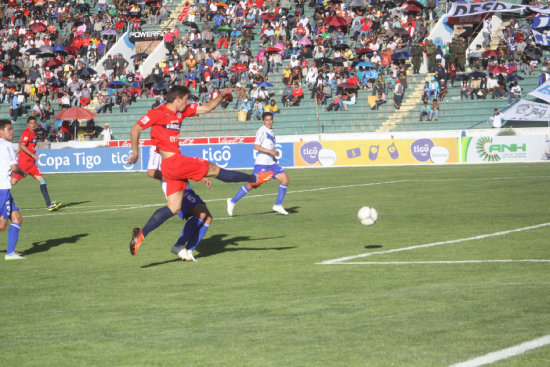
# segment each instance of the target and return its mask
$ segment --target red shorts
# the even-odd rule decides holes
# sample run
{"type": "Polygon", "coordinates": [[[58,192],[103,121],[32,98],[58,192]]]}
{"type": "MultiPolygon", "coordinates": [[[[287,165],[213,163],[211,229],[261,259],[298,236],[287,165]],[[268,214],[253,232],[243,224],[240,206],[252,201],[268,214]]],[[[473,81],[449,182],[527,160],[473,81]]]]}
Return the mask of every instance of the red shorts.
{"type": "Polygon", "coordinates": [[[167,184],[166,191],[166,195],[169,196],[174,193],[185,189],[187,179],[191,179],[195,181],[199,181],[207,175],[209,167],[209,162],[203,159],[194,157],[189,157],[178,154],[173,154],[175,155],[161,161],[161,168],[162,174],[167,184]]]}
{"type": "MultiPolygon", "coordinates": [[[[18,165],[20,169],[26,172],[26,174],[33,176],[42,176],[42,175],[34,160],[31,158],[26,158],[20,155],[18,159],[18,165]]],[[[17,180],[20,180],[24,177],[16,173],[13,173],[11,176],[17,180]]]]}

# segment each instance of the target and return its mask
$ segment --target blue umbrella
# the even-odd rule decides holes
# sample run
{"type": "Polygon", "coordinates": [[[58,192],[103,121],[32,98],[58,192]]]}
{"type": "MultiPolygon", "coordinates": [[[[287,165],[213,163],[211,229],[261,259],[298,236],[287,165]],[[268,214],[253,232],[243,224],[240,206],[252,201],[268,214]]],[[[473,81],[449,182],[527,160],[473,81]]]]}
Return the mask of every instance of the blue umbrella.
{"type": "Polygon", "coordinates": [[[108,29],[101,31],[101,34],[104,35],[116,35],[117,33],[117,31],[113,29],[108,29]]]}
{"type": "Polygon", "coordinates": [[[162,82],[158,82],[153,85],[153,89],[160,90],[166,90],[170,88],[169,84],[161,81],[162,82]]]}
{"type": "Polygon", "coordinates": [[[53,47],[53,51],[59,52],[57,51],[63,51],[65,50],[64,46],[60,45],[55,46],[53,47]]]}
{"type": "Polygon", "coordinates": [[[256,84],[260,87],[273,87],[273,84],[266,82],[261,82],[256,84]]]}
{"type": "Polygon", "coordinates": [[[368,67],[372,68],[375,67],[372,63],[363,61],[363,62],[358,63],[356,66],[357,67],[368,67]]]}
{"type": "Polygon", "coordinates": [[[471,78],[482,77],[487,75],[483,72],[477,71],[473,72],[472,72],[468,74],[468,77],[471,78]]]}
{"type": "Polygon", "coordinates": [[[65,84],[65,82],[59,79],[55,78],[52,78],[48,80],[48,83],[54,85],[60,86],[65,84]]]}
{"type": "Polygon", "coordinates": [[[98,73],[93,69],[88,67],[84,67],[76,72],[77,75],[82,76],[93,75],[98,73]]]}
{"type": "Polygon", "coordinates": [[[410,57],[410,52],[406,51],[400,51],[402,52],[397,52],[392,55],[391,58],[394,60],[408,60],[410,57]]]}
{"type": "Polygon", "coordinates": [[[113,81],[109,82],[108,86],[113,87],[122,87],[126,86],[126,84],[120,81],[114,80],[116,81],[113,81]]]}
{"type": "Polygon", "coordinates": [[[25,50],[25,53],[39,53],[43,51],[38,48],[27,48],[29,49],[25,50]]]}
{"type": "Polygon", "coordinates": [[[147,58],[148,56],[148,54],[146,53],[138,53],[130,57],[131,59],[138,58],[147,58]]]}

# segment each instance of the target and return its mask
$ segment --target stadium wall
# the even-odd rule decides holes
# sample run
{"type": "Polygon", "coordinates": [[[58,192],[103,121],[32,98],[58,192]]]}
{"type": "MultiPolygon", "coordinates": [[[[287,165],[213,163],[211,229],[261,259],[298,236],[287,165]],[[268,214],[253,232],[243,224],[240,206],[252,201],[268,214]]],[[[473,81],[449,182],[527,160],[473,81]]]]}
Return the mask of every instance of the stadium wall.
{"type": "MultiPolygon", "coordinates": [[[[279,162],[283,167],[321,167],[454,164],[516,162],[537,162],[550,160],[550,142],[547,129],[524,129],[531,133],[523,135],[496,135],[497,130],[477,130],[474,136],[466,136],[465,132],[424,132],[372,134],[335,134],[331,135],[287,136],[279,137],[276,148],[280,151],[279,162]]],[[[62,147],[73,149],[44,149],[36,151],[40,158],[38,165],[42,172],[47,173],[118,172],[146,171],[151,141],[142,141],[140,148],[140,159],[136,164],[130,165],[126,163],[131,151],[128,141],[114,141],[103,147],[90,147],[90,141],[83,147],[77,142],[65,143],[62,147]]],[[[217,138],[196,138],[180,139],[182,154],[204,158],[222,167],[230,169],[248,169],[254,166],[255,153],[253,149],[254,137],[237,137],[217,138]]],[[[61,147],[58,143],[51,148],[61,147]]]]}

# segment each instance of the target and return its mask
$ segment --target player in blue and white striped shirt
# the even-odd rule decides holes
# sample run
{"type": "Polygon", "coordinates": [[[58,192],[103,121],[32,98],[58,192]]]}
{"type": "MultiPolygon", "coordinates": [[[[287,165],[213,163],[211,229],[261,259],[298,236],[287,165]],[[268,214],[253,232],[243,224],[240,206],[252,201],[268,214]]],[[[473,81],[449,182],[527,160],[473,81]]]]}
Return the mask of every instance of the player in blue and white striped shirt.
{"type": "MultiPolygon", "coordinates": [[[[273,176],[271,177],[280,181],[277,199],[272,209],[276,212],[285,215],[289,215],[282,205],[287,189],[289,182],[289,178],[284,169],[277,162],[280,151],[276,150],[276,142],[275,133],[273,129],[273,114],[270,112],[264,112],[262,116],[263,124],[256,132],[256,138],[254,144],[254,150],[258,152],[256,156],[253,174],[273,170],[273,176]]],[[[238,200],[245,196],[250,190],[259,186],[254,186],[250,184],[243,185],[232,199],[227,199],[227,212],[232,217],[234,208],[238,200]]]]}

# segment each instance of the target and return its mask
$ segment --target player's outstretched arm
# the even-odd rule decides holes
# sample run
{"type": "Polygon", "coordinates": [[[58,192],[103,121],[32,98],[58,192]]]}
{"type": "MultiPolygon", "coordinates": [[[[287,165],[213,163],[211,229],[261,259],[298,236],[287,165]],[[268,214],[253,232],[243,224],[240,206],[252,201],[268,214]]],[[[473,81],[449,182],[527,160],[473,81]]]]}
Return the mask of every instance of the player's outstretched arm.
{"type": "Polygon", "coordinates": [[[139,158],[139,140],[141,133],[143,129],[139,124],[140,123],[136,123],[131,129],[130,138],[131,142],[132,152],[131,156],[128,158],[127,163],[129,164],[133,164],[137,162],[139,158]]]}
{"type": "Polygon", "coordinates": [[[232,94],[234,90],[234,88],[228,88],[224,90],[223,90],[221,94],[217,97],[209,102],[203,105],[197,107],[197,114],[203,114],[207,113],[211,111],[215,108],[222,102],[225,97],[232,94]]]}

